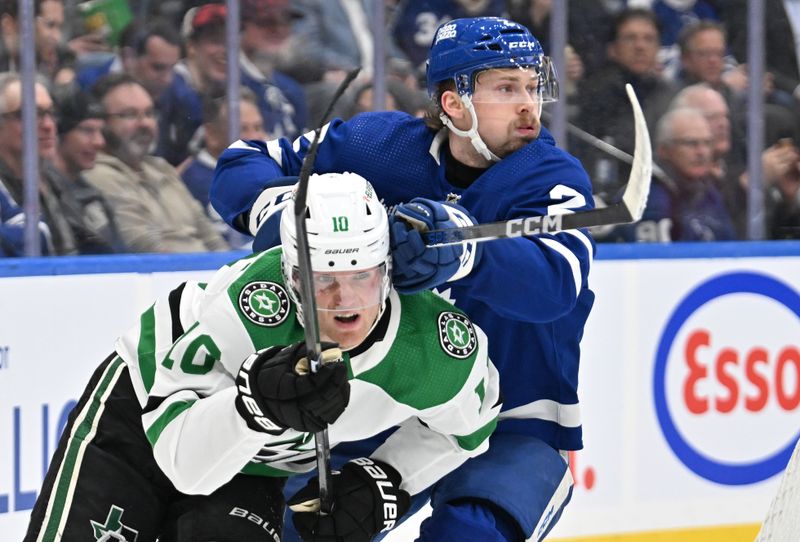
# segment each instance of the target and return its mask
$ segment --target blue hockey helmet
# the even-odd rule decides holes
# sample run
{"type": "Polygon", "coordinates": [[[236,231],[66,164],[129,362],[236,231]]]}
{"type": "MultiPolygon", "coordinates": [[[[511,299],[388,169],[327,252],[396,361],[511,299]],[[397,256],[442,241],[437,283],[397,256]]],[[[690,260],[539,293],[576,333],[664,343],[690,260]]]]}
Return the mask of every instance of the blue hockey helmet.
{"type": "Polygon", "coordinates": [[[476,72],[494,68],[535,68],[540,76],[539,91],[542,101],[555,101],[558,96],[558,86],[553,67],[538,41],[524,25],[497,17],[479,17],[452,20],[441,25],[435,34],[426,66],[427,89],[430,96],[435,96],[439,84],[445,81],[454,80],[459,95],[472,95],[476,72]]]}

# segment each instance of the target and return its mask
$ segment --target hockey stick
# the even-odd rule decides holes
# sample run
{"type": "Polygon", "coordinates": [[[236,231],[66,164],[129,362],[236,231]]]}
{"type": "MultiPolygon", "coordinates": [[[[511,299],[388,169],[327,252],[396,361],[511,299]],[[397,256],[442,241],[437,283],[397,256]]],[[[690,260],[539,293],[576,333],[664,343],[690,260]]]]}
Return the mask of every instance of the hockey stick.
{"type": "MultiPolygon", "coordinates": [[[[338,88],[320,122],[301,168],[294,203],[294,216],[297,234],[298,268],[300,280],[300,296],[303,309],[304,330],[306,347],[310,354],[310,367],[312,372],[316,372],[320,363],[321,348],[313,283],[313,277],[305,218],[307,213],[307,195],[309,180],[314,165],[322,127],[326,122],[338,100],[358,74],[361,69],[355,69],[348,74],[338,88]]],[[[330,448],[327,429],[314,433],[319,485],[320,512],[326,514],[331,512],[332,504],[330,493],[331,482],[330,461],[330,448]]]]}
{"type": "Polygon", "coordinates": [[[557,232],[571,229],[636,222],[640,219],[646,206],[652,175],[652,152],[647,125],[640,105],[630,84],[626,88],[634,115],[635,135],[635,150],[629,179],[621,201],[608,207],[571,213],[527,217],[463,227],[427,231],[420,234],[426,246],[439,246],[459,243],[466,241],[483,241],[557,232]]]}

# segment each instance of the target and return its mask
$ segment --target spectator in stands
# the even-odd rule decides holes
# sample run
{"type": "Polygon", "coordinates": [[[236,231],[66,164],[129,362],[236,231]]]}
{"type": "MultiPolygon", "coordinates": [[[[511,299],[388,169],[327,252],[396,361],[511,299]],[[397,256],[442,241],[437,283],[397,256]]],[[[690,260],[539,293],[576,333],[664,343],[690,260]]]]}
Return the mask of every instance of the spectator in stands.
{"type": "MultiPolygon", "coordinates": [[[[604,4],[595,0],[570,0],[568,12],[568,39],[570,51],[567,55],[567,80],[577,82],[579,78],[575,72],[579,68],[581,75],[591,76],[598,72],[606,63],[606,52],[604,47],[597,46],[606,40],[610,32],[611,14],[604,4]]],[[[540,42],[545,50],[545,54],[550,55],[550,14],[553,0],[508,0],[507,4],[510,18],[526,26],[540,42]]]]}
{"type": "Polygon", "coordinates": [[[736,238],[734,226],[716,182],[711,174],[713,139],[712,130],[702,112],[688,107],[669,110],[657,123],[655,143],[657,160],[671,179],[671,183],[655,177],[644,215],[640,222],[632,226],[637,241],[709,241],[732,240],[736,238]]]}
{"type": "MultiPolygon", "coordinates": [[[[775,102],[790,108],[795,108],[800,98],[800,70],[798,65],[800,42],[800,13],[795,0],[766,0],[764,8],[765,15],[764,24],[765,53],[764,58],[766,70],[771,74],[776,92],[772,97],[775,102]]],[[[748,34],[749,18],[747,14],[748,4],[747,0],[726,0],[718,4],[729,38],[729,46],[734,57],[742,63],[747,61],[748,34]]]]}
{"type": "MultiPolygon", "coordinates": [[[[25,255],[25,217],[23,212],[0,182],[0,257],[20,257],[25,255]]],[[[44,222],[39,221],[40,251],[41,255],[49,255],[52,251],[49,229],[44,222]]]]}
{"type": "MultiPolygon", "coordinates": [[[[430,101],[424,92],[410,89],[400,81],[396,79],[387,79],[386,84],[386,90],[384,110],[393,110],[402,111],[421,118],[426,114],[430,101]]],[[[349,104],[345,100],[344,110],[341,115],[344,119],[348,119],[356,114],[374,110],[373,104],[374,86],[371,81],[357,86],[348,96],[349,104]]]]}
{"type": "Polygon", "coordinates": [[[227,250],[228,245],[215,229],[201,208],[188,191],[174,168],[161,158],[149,155],[149,150],[156,139],[158,130],[153,99],[144,87],[128,74],[109,74],[96,83],[93,90],[95,97],[103,106],[106,117],[104,151],[99,154],[94,167],[84,173],[87,180],[99,189],[112,207],[120,233],[129,250],[135,252],[194,252],[227,250]]]}
{"type": "MultiPolygon", "coordinates": [[[[724,98],[730,111],[735,112],[733,120],[735,137],[743,137],[745,118],[745,93],[747,82],[747,76],[744,64],[731,68],[726,68],[727,37],[723,24],[711,21],[700,21],[684,27],[678,39],[680,54],[680,67],[674,78],[680,87],[697,83],[705,83],[720,93],[724,98]]],[[[765,80],[765,93],[769,94],[771,87],[771,80],[768,74],[765,80]]]]}
{"type": "MultiPolygon", "coordinates": [[[[248,248],[253,240],[228,227],[209,203],[209,190],[218,158],[230,143],[228,136],[228,103],[224,97],[205,101],[203,111],[204,147],[193,157],[184,162],[179,169],[182,179],[193,196],[201,205],[211,221],[233,248],[248,248]]],[[[255,139],[264,141],[268,137],[264,129],[263,122],[254,93],[244,86],[240,91],[239,115],[240,119],[240,139],[245,140],[255,139]]]]}
{"type": "MultiPolygon", "coordinates": [[[[425,81],[425,65],[434,34],[439,25],[449,20],[467,17],[496,16],[506,16],[506,2],[502,0],[489,0],[478,2],[467,0],[442,0],[438,1],[401,2],[392,17],[389,31],[395,44],[415,68],[418,79],[425,81]]],[[[533,34],[544,44],[545,40],[529,26],[533,34]]]]}
{"type": "Polygon", "coordinates": [[[148,21],[144,27],[131,22],[121,34],[119,53],[102,64],[87,67],[79,72],[77,76],[78,83],[84,90],[89,89],[96,80],[109,73],[125,72],[135,76],[151,94],[157,103],[164,92],[170,85],[174,75],[173,70],[181,55],[181,43],[179,35],[163,20],[148,21]]]}
{"type": "Polygon", "coordinates": [[[187,11],[181,31],[185,45],[186,57],[174,66],[174,77],[171,84],[164,93],[160,102],[159,137],[156,154],[163,157],[173,165],[179,164],[201,145],[202,135],[198,130],[202,124],[202,104],[204,99],[220,97],[225,93],[227,62],[225,40],[226,7],[222,4],[205,4],[187,11]]]}
{"type": "Polygon", "coordinates": [[[716,8],[712,3],[705,0],[656,0],[650,5],[659,22],[661,38],[661,49],[659,55],[660,62],[665,66],[665,72],[670,73],[676,69],[680,52],[677,45],[680,33],[686,26],[694,24],[700,21],[719,21],[719,15],[716,8]]]}
{"type": "MultiPolygon", "coordinates": [[[[738,237],[744,239],[747,235],[747,218],[748,180],[746,168],[746,154],[743,141],[734,137],[728,107],[722,95],[706,84],[702,83],[688,86],[678,93],[672,103],[671,108],[691,107],[703,113],[712,130],[712,162],[711,173],[723,194],[727,209],[734,222],[738,237]]],[[[763,185],[767,194],[766,203],[768,216],[772,215],[773,207],[784,201],[782,187],[791,192],[792,176],[799,154],[796,146],[791,139],[794,135],[792,123],[775,112],[779,107],[773,106],[766,113],[767,130],[765,136],[766,149],[761,154],[763,185]]],[[[789,192],[789,203],[792,196],[789,192]]]]}
{"type": "Polygon", "coordinates": [[[296,22],[295,31],[306,48],[305,53],[323,66],[325,80],[337,85],[348,72],[358,67],[362,68],[361,77],[365,80],[370,79],[373,66],[374,39],[376,35],[384,38],[387,57],[405,57],[397,49],[385,29],[373,30],[371,23],[375,2],[368,0],[294,0],[294,5],[302,12],[302,18],[296,22]]]}
{"type": "MultiPolygon", "coordinates": [[[[240,48],[241,84],[251,89],[256,96],[265,126],[271,137],[287,137],[291,139],[299,135],[308,126],[308,109],[304,89],[295,79],[284,73],[277,64],[283,44],[288,44],[292,31],[291,22],[300,16],[300,12],[291,6],[289,0],[243,0],[240,48]]],[[[307,45],[293,42],[295,46],[291,61],[297,63],[296,70],[308,69],[311,64],[307,56],[307,45]]]]}
{"type": "MultiPolygon", "coordinates": [[[[56,113],[52,99],[43,81],[35,82],[35,95],[37,126],[37,138],[40,163],[39,198],[41,218],[48,227],[52,237],[53,249],[50,253],[58,255],[78,254],[81,250],[68,218],[70,210],[62,205],[58,197],[58,190],[47,176],[43,174],[42,160],[52,160],[56,153],[57,140],[56,127],[56,113]]],[[[0,183],[10,195],[13,202],[21,205],[24,200],[23,159],[23,139],[21,82],[18,74],[8,72],[0,75],[0,183]]]]}
{"type": "Polygon", "coordinates": [[[767,183],[767,189],[765,201],[767,212],[767,236],[771,239],[800,239],[800,149],[788,139],[784,139],[767,149],[762,156],[765,160],[764,167],[764,176],[767,183]],[[767,157],[772,158],[772,171],[768,169],[767,157]]]}
{"type": "Polygon", "coordinates": [[[706,83],[698,83],[686,87],[677,94],[671,104],[670,109],[685,108],[692,108],[702,112],[711,129],[712,135],[712,162],[710,170],[711,177],[715,178],[724,198],[729,214],[733,220],[739,238],[746,238],[746,212],[747,204],[746,181],[742,176],[746,167],[745,152],[741,140],[736,139],[736,152],[733,151],[734,139],[729,107],[723,95],[706,83]]]}
{"type": "Polygon", "coordinates": [[[125,252],[126,247],[119,233],[111,207],[97,188],[88,183],[82,173],[94,167],[98,152],[103,148],[105,142],[102,131],[105,123],[103,110],[100,105],[83,92],[71,90],[56,96],[59,114],[58,127],[59,143],[52,161],[43,162],[43,173],[56,191],[63,208],[68,210],[65,216],[70,225],[82,254],[95,254],[125,252]]]}
{"type": "MultiPolygon", "coordinates": [[[[596,76],[584,79],[579,86],[578,104],[580,113],[580,127],[597,137],[631,154],[634,146],[633,116],[625,89],[625,83],[631,83],[642,106],[649,126],[654,127],[657,119],[663,115],[676,91],[675,86],[661,76],[657,56],[659,48],[659,34],[657,21],[652,11],[643,9],[625,9],[617,15],[612,26],[612,38],[606,49],[610,64],[596,76]]],[[[615,197],[628,176],[625,170],[615,175],[607,173],[600,167],[606,157],[593,150],[578,148],[575,153],[583,161],[593,180],[595,192],[607,201],[615,197]]]]}
{"type": "MultiPolygon", "coordinates": [[[[64,24],[64,5],[62,0],[34,0],[33,5],[35,20],[35,39],[37,71],[48,79],[51,84],[64,85],[71,83],[75,77],[74,66],[74,53],[62,44],[62,28],[64,24]]],[[[18,0],[0,0],[0,61],[0,71],[19,71],[20,26],[18,19],[18,0]]]]}

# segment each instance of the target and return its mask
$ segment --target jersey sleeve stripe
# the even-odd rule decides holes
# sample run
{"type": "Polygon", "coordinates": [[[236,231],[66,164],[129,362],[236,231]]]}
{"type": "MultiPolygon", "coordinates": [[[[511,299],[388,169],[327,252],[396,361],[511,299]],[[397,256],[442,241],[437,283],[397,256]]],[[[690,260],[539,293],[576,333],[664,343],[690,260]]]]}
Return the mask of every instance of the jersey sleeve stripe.
{"type": "Polygon", "coordinates": [[[278,165],[279,167],[282,165],[283,153],[282,149],[281,149],[279,140],[275,139],[267,141],[266,146],[268,154],[278,165]]]}
{"type": "Polygon", "coordinates": [[[468,435],[459,436],[455,434],[455,438],[461,448],[468,451],[472,451],[476,449],[489,438],[497,426],[498,418],[496,417],[476,431],[468,435]]]}
{"type": "Polygon", "coordinates": [[[248,144],[242,140],[237,140],[230,145],[229,148],[233,149],[252,150],[250,151],[260,152],[260,149],[257,148],[248,144]]]}
{"type": "Polygon", "coordinates": [[[169,423],[179,416],[186,410],[191,407],[195,400],[190,400],[171,403],[164,411],[147,429],[146,435],[151,445],[155,445],[159,437],[169,423]]]}
{"type": "Polygon", "coordinates": [[[564,404],[551,400],[543,399],[501,412],[500,419],[525,419],[534,418],[554,422],[564,427],[573,428],[580,427],[581,423],[580,409],[579,404],[564,404]]]}
{"type": "Polygon", "coordinates": [[[586,248],[588,257],[587,260],[590,268],[595,255],[591,240],[589,238],[585,232],[581,230],[568,230],[563,233],[571,235],[578,239],[586,248]]]}
{"type": "Polygon", "coordinates": [[[575,296],[577,297],[581,290],[582,278],[580,267],[580,263],[577,257],[566,247],[564,245],[553,239],[545,238],[541,238],[542,243],[561,255],[565,258],[570,267],[575,285],[575,296]]]}
{"type": "MultiPolygon", "coordinates": [[[[172,341],[175,341],[185,332],[181,322],[180,309],[181,299],[186,283],[183,283],[179,286],[171,291],[168,298],[171,318],[172,330],[172,341]]],[[[148,385],[148,390],[151,388],[148,385]]]]}
{"type": "Polygon", "coordinates": [[[156,339],[155,334],[155,305],[153,305],[140,316],[140,331],[139,340],[137,346],[137,360],[143,386],[148,394],[152,387],[154,382],[156,368],[155,351],[155,343],[156,339]]]}

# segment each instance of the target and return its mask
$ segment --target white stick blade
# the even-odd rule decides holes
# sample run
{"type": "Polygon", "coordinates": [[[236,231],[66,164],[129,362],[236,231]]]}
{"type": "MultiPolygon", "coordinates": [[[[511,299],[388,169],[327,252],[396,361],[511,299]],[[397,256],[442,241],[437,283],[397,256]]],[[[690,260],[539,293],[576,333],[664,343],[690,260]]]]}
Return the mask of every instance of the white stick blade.
{"type": "Polygon", "coordinates": [[[633,217],[633,222],[638,221],[643,215],[647,202],[652,176],[652,150],[648,128],[642,110],[631,84],[626,84],[626,89],[634,115],[635,135],[635,146],[634,157],[628,182],[622,198],[625,205],[633,217]]]}

